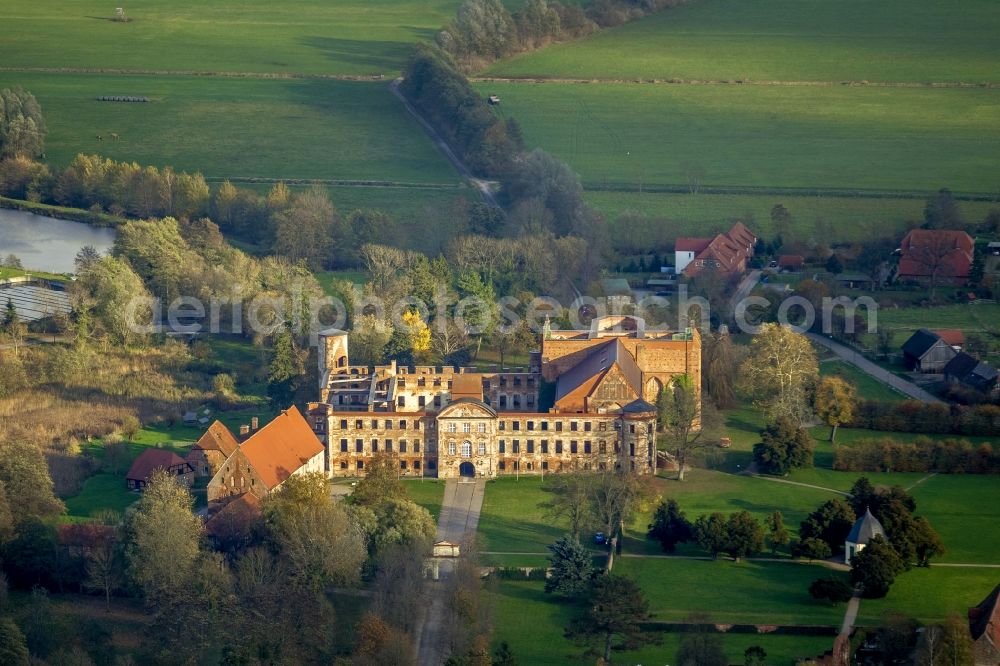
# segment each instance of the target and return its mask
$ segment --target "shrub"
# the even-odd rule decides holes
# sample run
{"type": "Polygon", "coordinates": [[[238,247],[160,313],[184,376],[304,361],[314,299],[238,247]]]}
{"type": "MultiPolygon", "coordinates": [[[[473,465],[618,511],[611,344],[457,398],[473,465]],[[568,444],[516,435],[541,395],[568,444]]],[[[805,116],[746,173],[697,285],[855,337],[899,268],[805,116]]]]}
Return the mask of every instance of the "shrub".
{"type": "Polygon", "coordinates": [[[809,586],[809,593],[814,599],[827,600],[834,604],[848,601],[853,595],[853,588],[846,582],[839,578],[821,578],[816,580],[809,586]]]}

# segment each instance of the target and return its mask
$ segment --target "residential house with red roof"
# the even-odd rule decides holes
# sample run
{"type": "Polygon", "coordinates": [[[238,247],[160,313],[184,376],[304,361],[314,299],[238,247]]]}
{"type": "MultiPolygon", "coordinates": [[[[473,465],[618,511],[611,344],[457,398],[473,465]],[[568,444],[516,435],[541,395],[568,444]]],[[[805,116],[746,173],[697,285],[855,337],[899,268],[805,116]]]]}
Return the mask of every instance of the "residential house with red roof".
{"type": "Polygon", "coordinates": [[[713,267],[723,275],[728,276],[745,272],[748,260],[753,256],[757,237],[741,222],[736,222],[730,230],[710,238],[692,238],[686,237],[678,238],[675,243],[675,271],[693,277],[708,267],[713,267]]]}
{"type": "Polygon", "coordinates": [[[130,490],[143,490],[148,483],[149,478],[158,468],[177,478],[182,485],[190,486],[195,472],[189,463],[174,452],[162,449],[151,448],[146,450],[135,459],[126,476],[127,486],[130,490]]]}
{"type": "Polygon", "coordinates": [[[272,421],[255,432],[237,447],[219,468],[209,482],[207,488],[207,496],[210,504],[248,493],[260,499],[277,488],[291,475],[312,472],[325,473],[325,449],[317,436],[298,410],[294,406],[283,411],[272,421]]]}
{"type": "Polygon", "coordinates": [[[974,646],[974,662],[977,666],[982,665],[994,666],[1000,663],[1000,585],[997,585],[987,597],[977,606],[969,609],[968,614],[970,631],[974,646]]]}
{"type": "Polygon", "coordinates": [[[974,255],[974,241],[966,232],[955,230],[912,229],[904,237],[899,248],[900,258],[897,276],[900,280],[938,285],[961,286],[968,280],[974,255]]]}
{"type": "Polygon", "coordinates": [[[216,420],[193,446],[186,458],[198,477],[211,477],[217,472],[219,468],[239,446],[239,442],[229,429],[220,421],[216,420]]]}

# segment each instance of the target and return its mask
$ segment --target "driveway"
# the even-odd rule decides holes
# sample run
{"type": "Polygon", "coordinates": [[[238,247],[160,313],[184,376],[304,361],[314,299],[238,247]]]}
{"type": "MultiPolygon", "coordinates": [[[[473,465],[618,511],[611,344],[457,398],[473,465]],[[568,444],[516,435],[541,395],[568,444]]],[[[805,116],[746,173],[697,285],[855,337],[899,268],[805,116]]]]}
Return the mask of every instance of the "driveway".
{"type": "Polygon", "coordinates": [[[904,379],[870,361],[854,349],[819,334],[809,332],[805,333],[811,341],[830,350],[840,359],[856,367],[873,378],[895,389],[911,398],[927,403],[946,403],[910,381],[904,379]]]}

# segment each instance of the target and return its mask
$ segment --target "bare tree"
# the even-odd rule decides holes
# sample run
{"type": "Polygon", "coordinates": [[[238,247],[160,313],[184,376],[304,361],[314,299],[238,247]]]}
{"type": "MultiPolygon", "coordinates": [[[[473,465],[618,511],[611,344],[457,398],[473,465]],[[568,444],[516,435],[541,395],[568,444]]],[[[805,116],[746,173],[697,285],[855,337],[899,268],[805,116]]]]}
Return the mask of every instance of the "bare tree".
{"type": "Polygon", "coordinates": [[[542,489],[551,494],[552,498],[539,504],[547,517],[553,520],[564,520],[568,523],[570,534],[578,540],[584,527],[593,519],[593,508],[591,503],[593,475],[576,472],[547,477],[542,489]]]}

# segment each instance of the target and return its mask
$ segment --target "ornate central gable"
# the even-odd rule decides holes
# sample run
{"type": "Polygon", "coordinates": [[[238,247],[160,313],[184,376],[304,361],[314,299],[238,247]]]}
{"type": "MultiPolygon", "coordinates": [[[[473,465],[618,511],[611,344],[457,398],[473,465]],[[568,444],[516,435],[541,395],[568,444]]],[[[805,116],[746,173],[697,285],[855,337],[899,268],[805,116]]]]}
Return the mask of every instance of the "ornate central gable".
{"type": "Polygon", "coordinates": [[[484,403],[480,401],[472,399],[460,399],[450,404],[441,411],[438,416],[439,419],[454,418],[496,418],[497,414],[494,410],[484,403]]]}

